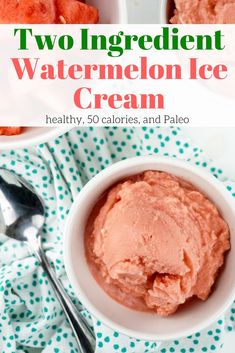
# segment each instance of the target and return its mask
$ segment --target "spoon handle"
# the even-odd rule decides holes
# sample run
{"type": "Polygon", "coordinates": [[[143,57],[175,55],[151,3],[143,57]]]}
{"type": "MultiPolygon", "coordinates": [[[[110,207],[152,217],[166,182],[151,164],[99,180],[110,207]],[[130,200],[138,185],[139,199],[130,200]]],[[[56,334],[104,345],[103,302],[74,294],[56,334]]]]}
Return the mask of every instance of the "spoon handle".
{"type": "Polygon", "coordinates": [[[66,292],[61,282],[57,278],[54,271],[51,266],[41,246],[39,237],[36,244],[34,243],[29,244],[30,248],[36,256],[44,270],[47,274],[50,282],[58,299],[71,326],[79,347],[81,353],[94,353],[96,344],[94,333],[85,320],[81,315],[66,292]]]}

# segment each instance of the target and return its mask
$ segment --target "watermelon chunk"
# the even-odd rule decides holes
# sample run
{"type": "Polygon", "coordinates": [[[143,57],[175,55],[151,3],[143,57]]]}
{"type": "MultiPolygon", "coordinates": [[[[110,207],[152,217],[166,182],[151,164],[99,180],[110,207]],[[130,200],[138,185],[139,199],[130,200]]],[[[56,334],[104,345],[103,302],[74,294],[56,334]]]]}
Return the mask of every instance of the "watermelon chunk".
{"type": "Polygon", "coordinates": [[[99,19],[98,9],[88,5],[84,1],[72,0],[0,0],[0,23],[3,24],[11,23],[24,24],[50,24],[57,23],[80,24],[90,24],[97,23],[99,19]]]}
{"type": "Polygon", "coordinates": [[[9,135],[7,136],[13,135],[17,135],[21,133],[22,132],[22,128],[20,127],[0,127],[0,135],[9,135]]]}
{"type": "Polygon", "coordinates": [[[5,24],[9,23],[26,24],[50,24],[55,22],[56,16],[56,9],[54,0],[0,0],[0,23],[5,24]]]}
{"type": "Polygon", "coordinates": [[[56,0],[57,6],[58,22],[60,23],[75,24],[94,24],[98,22],[99,18],[99,14],[97,9],[84,3],[77,0],[56,0]]]}

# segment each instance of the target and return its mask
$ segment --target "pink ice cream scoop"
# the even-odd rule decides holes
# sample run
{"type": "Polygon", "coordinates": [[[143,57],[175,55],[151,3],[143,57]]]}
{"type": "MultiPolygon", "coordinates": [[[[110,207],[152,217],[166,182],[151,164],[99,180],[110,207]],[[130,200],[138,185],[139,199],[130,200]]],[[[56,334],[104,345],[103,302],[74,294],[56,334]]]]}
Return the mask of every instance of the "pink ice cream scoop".
{"type": "Polygon", "coordinates": [[[155,171],[148,171],[115,185],[99,202],[93,210],[87,224],[85,239],[87,257],[92,273],[102,288],[117,301],[136,310],[150,310],[162,315],[168,315],[174,313],[180,304],[184,303],[190,298],[195,296],[203,300],[207,299],[218,272],[224,261],[224,254],[230,247],[228,226],[221,217],[216,207],[203,194],[190,184],[169,174],[155,171]]]}
{"type": "Polygon", "coordinates": [[[171,23],[180,24],[234,24],[235,22],[235,0],[180,0],[175,0],[175,4],[176,8],[175,13],[173,17],[170,21],[171,23]]]}

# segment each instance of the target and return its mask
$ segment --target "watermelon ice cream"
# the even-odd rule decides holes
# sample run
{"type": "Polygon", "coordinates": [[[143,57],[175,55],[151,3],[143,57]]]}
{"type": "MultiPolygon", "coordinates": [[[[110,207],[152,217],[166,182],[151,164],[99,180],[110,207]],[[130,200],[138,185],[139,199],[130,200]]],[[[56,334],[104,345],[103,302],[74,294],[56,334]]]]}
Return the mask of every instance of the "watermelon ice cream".
{"type": "Polygon", "coordinates": [[[180,0],[175,0],[175,5],[176,9],[174,15],[169,22],[176,24],[235,24],[235,0],[180,0]]]}
{"type": "Polygon", "coordinates": [[[89,217],[85,234],[85,240],[87,259],[92,273],[99,284],[109,295],[119,302],[135,310],[152,311],[164,316],[174,313],[180,306],[193,297],[204,300],[208,298],[218,274],[219,268],[223,265],[225,253],[230,247],[229,234],[229,228],[220,215],[215,205],[203,194],[192,185],[185,181],[167,173],[155,171],[148,171],[124,181],[113,187],[100,199],[89,217]]]}

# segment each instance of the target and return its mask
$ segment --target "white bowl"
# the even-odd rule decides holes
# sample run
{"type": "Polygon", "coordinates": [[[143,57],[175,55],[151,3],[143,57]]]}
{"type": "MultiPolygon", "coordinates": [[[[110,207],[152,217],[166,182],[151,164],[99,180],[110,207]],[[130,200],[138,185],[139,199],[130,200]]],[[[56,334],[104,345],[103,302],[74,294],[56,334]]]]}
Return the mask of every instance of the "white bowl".
{"type": "Polygon", "coordinates": [[[144,156],[129,159],[115,164],[101,172],[86,184],[77,197],[70,211],[65,229],[64,248],[64,257],[67,274],[77,296],[94,317],[100,320],[108,326],[129,336],[141,339],[152,340],[167,340],[189,335],[203,329],[212,323],[225,311],[235,298],[235,279],[234,275],[235,261],[235,203],[227,190],[216,178],[202,170],[188,163],[175,159],[152,156],[144,156]],[[108,296],[99,286],[91,274],[85,257],[84,246],[84,228],[91,210],[101,194],[116,182],[128,176],[137,174],[146,170],[156,170],[168,172],[191,182],[210,198],[217,206],[230,228],[232,245],[226,260],[226,265],[218,278],[216,288],[207,301],[203,302],[199,300],[183,307],[173,315],[166,318],[154,314],[135,311],[121,305],[108,296]]]}
{"type": "Polygon", "coordinates": [[[172,4],[173,0],[161,0],[158,5],[158,10],[160,14],[160,22],[163,24],[169,24],[169,17],[170,7],[172,4]]]}
{"type": "Polygon", "coordinates": [[[26,127],[28,128],[24,128],[24,130],[21,134],[17,135],[7,136],[0,135],[0,150],[4,150],[24,148],[46,142],[50,140],[52,140],[58,136],[59,136],[70,130],[72,128],[65,127],[61,128],[55,127],[48,128],[44,127],[26,127]]]}

